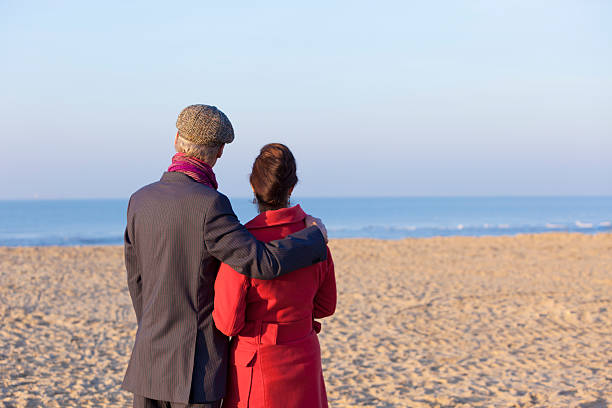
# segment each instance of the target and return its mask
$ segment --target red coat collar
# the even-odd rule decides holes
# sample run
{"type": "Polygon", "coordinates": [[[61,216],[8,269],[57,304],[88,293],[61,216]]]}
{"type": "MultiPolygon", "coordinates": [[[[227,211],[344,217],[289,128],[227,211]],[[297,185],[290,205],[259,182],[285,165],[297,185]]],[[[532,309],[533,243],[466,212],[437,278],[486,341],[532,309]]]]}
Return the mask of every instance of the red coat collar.
{"type": "Polygon", "coordinates": [[[261,213],[246,224],[247,229],[254,229],[293,223],[302,221],[306,218],[306,213],[301,208],[299,204],[292,207],[275,210],[266,211],[261,213]]]}

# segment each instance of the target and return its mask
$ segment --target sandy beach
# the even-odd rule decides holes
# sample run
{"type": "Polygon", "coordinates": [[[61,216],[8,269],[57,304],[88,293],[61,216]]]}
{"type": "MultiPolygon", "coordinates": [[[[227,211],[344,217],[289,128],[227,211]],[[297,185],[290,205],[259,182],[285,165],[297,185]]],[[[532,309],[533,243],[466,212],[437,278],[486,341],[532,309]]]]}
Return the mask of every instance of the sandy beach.
{"type": "MultiPolygon", "coordinates": [[[[560,233],[509,237],[457,237],[383,241],[367,239],[331,240],[330,245],[335,260],[339,299],[336,315],[324,320],[320,337],[328,395],[331,407],[606,407],[612,405],[612,234],[589,235],[560,233]]],[[[0,248],[0,403],[6,407],[131,407],[131,394],[119,390],[135,333],[135,318],[126,286],[122,247],[56,247],[0,248]]]]}

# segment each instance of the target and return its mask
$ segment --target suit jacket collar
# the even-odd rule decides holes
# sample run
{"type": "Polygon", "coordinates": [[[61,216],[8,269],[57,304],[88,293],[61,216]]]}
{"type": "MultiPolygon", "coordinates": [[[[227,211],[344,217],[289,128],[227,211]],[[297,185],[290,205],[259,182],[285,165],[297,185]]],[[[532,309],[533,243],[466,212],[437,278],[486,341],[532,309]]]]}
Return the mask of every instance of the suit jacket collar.
{"type": "Polygon", "coordinates": [[[164,172],[160,180],[160,181],[165,182],[191,182],[198,183],[195,180],[183,173],[179,172],[164,172]]]}

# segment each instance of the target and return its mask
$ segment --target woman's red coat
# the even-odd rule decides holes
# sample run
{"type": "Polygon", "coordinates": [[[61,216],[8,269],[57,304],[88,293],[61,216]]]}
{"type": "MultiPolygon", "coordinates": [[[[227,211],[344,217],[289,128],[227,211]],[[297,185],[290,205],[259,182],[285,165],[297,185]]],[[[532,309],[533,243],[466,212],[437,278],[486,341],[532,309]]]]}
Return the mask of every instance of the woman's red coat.
{"type": "MultiPolygon", "coordinates": [[[[336,304],[336,285],[332,258],[329,249],[326,261],[284,275],[276,279],[267,281],[247,278],[223,263],[216,279],[213,317],[218,330],[229,336],[234,336],[230,349],[230,361],[227,390],[223,407],[251,407],[307,408],[328,407],[322,371],[319,342],[314,327],[321,327],[314,319],[326,317],[334,313],[336,304]]],[[[257,239],[265,242],[281,238],[305,228],[305,212],[298,206],[262,213],[245,225],[257,239]]]]}

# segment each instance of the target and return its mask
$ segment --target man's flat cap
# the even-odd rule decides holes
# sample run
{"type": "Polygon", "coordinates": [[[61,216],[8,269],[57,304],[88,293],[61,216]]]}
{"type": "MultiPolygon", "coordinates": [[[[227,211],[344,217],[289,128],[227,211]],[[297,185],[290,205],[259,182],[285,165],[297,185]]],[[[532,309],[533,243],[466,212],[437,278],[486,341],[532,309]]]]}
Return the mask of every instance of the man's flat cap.
{"type": "Polygon", "coordinates": [[[177,119],[176,126],[179,132],[179,137],[193,143],[200,145],[216,145],[226,143],[231,143],[234,139],[234,133],[232,125],[226,115],[216,107],[202,104],[191,105],[182,110],[177,119]]]}

